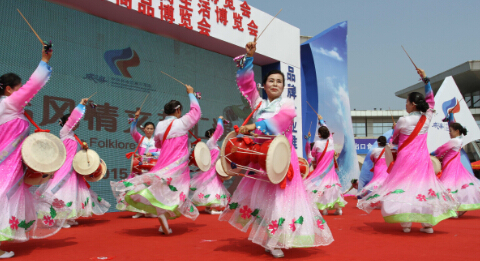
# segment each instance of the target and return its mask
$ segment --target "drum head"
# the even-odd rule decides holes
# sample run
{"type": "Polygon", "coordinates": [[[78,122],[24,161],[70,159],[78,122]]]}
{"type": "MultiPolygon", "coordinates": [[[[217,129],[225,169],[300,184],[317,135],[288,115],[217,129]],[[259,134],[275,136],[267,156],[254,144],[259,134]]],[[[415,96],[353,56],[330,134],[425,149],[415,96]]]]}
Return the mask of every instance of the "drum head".
{"type": "Polygon", "coordinates": [[[91,182],[96,182],[102,180],[105,175],[107,171],[107,166],[105,162],[101,159],[100,160],[101,174],[95,177],[92,175],[86,176],[84,177],[86,181],[91,182]]]}
{"type": "Polygon", "coordinates": [[[201,171],[207,171],[210,169],[211,165],[211,156],[210,151],[207,145],[203,142],[198,142],[195,147],[194,151],[195,159],[194,159],[197,165],[201,171]]]}
{"type": "Polygon", "coordinates": [[[309,165],[307,160],[301,157],[298,157],[299,163],[299,165],[302,164],[305,166],[306,171],[304,173],[300,173],[302,174],[302,178],[305,179],[309,173],[309,165]]]}
{"type": "Polygon", "coordinates": [[[29,168],[39,172],[48,173],[56,172],[64,163],[66,159],[66,150],[62,141],[53,134],[45,132],[39,132],[29,135],[22,144],[21,153],[23,161],[29,168]]]}
{"type": "Polygon", "coordinates": [[[433,156],[430,156],[431,161],[434,168],[435,174],[438,174],[440,172],[442,167],[440,162],[437,157],[433,156]]]}
{"type": "Polygon", "coordinates": [[[270,145],[267,153],[266,164],[266,169],[267,175],[269,179],[273,184],[277,184],[281,182],[285,177],[288,171],[290,163],[291,157],[291,150],[289,142],[287,138],[282,135],[280,135],[273,139],[270,145]]]}
{"type": "Polygon", "coordinates": [[[216,165],[216,171],[220,177],[224,180],[228,180],[232,178],[232,176],[227,175],[223,169],[221,162],[221,160],[217,160],[216,165]]]}
{"type": "Polygon", "coordinates": [[[393,156],[392,151],[389,145],[388,145],[386,146],[385,147],[385,153],[384,151],[385,155],[386,165],[387,167],[390,166],[390,165],[393,160],[393,156]]]}
{"type": "Polygon", "coordinates": [[[89,175],[95,172],[98,168],[100,164],[100,160],[99,156],[95,151],[91,149],[86,149],[88,150],[81,149],[83,150],[78,151],[75,156],[73,160],[73,168],[78,174],[83,175],[89,175]]]}
{"type": "Polygon", "coordinates": [[[241,169],[237,168],[232,170],[231,163],[225,156],[225,149],[230,139],[235,138],[236,138],[237,134],[235,131],[232,131],[226,136],[222,144],[221,150],[220,153],[220,161],[222,166],[225,173],[230,176],[234,176],[236,173],[240,173],[241,169]]]}

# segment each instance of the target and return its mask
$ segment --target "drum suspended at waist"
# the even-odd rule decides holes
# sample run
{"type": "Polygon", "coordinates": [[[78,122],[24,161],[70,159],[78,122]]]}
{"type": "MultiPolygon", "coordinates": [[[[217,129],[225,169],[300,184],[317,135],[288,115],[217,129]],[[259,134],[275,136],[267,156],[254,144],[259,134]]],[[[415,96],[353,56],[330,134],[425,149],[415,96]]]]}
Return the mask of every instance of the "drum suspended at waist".
{"type": "Polygon", "coordinates": [[[85,180],[91,182],[95,182],[101,180],[105,175],[107,171],[107,165],[99,156],[94,150],[90,149],[85,150],[83,149],[78,151],[74,157],[72,165],[74,170],[80,175],[84,176],[85,180]]]}
{"type": "Polygon", "coordinates": [[[262,180],[277,184],[284,180],[290,166],[291,150],[288,139],[282,135],[258,135],[254,136],[246,135],[238,135],[234,130],[225,137],[221,150],[221,162],[224,172],[228,175],[240,175],[240,172],[247,171],[246,178],[253,174],[266,174],[269,180],[262,180]],[[258,164],[261,169],[251,167],[258,164]],[[254,138],[257,142],[254,143],[254,138]]]}
{"type": "Polygon", "coordinates": [[[136,156],[131,157],[131,172],[137,175],[141,175],[141,174],[149,172],[156,164],[158,159],[158,157],[154,156],[138,155],[134,155],[136,156]]]}
{"type": "Polygon", "coordinates": [[[24,141],[22,145],[21,152],[23,162],[26,166],[24,178],[24,183],[31,185],[39,185],[45,183],[50,179],[53,178],[53,174],[63,165],[66,159],[66,149],[63,143],[59,138],[52,134],[47,132],[38,132],[28,136],[24,141]]]}

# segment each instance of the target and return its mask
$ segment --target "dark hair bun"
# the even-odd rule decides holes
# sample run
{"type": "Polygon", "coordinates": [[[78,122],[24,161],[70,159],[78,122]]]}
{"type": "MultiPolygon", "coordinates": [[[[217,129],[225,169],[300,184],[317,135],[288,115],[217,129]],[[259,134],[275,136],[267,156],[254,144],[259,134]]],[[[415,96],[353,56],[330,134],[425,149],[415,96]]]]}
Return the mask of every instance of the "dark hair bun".
{"type": "Polygon", "coordinates": [[[171,101],[166,104],[165,103],[164,110],[165,114],[170,115],[174,113],[178,109],[182,110],[182,106],[180,102],[175,100],[171,100],[171,101]]]}
{"type": "Polygon", "coordinates": [[[324,126],[320,126],[318,130],[318,134],[319,134],[321,138],[325,139],[329,138],[330,134],[328,127],[324,126]]]}
{"type": "Polygon", "coordinates": [[[413,104],[415,104],[417,109],[423,112],[426,112],[429,108],[429,106],[425,99],[424,95],[418,92],[413,92],[408,95],[408,101],[413,104]]]}
{"type": "Polygon", "coordinates": [[[383,147],[386,146],[387,141],[385,136],[380,136],[377,140],[378,145],[383,147]]]}
{"type": "Polygon", "coordinates": [[[215,132],[215,128],[212,128],[210,129],[205,132],[205,136],[206,138],[210,138],[213,134],[215,132]]]}

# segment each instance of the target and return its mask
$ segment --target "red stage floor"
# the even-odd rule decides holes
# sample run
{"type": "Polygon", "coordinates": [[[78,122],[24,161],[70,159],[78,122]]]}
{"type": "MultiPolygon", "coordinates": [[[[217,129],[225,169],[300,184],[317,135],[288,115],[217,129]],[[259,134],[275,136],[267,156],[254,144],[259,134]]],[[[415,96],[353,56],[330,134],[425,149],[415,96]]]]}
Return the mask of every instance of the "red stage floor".
{"type": "MultiPolygon", "coordinates": [[[[10,260],[49,260],[90,260],[94,257],[110,257],[114,260],[244,260],[274,259],[271,255],[265,253],[263,248],[248,241],[247,235],[230,226],[227,222],[219,222],[217,217],[202,212],[195,222],[184,217],[169,222],[174,234],[167,236],[158,233],[159,224],[157,219],[148,218],[132,219],[129,211],[78,220],[80,226],[62,230],[54,236],[43,240],[32,240],[25,243],[3,243],[1,249],[15,252],[16,256],[10,260]]],[[[435,234],[426,234],[419,232],[420,224],[415,224],[410,234],[403,233],[399,224],[388,224],[384,222],[378,210],[368,215],[355,207],[356,201],[350,197],[342,216],[329,215],[325,217],[335,239],[331,245],[323,247],[285,250],[285,259],[365,260],[473,260],[480,256],[478,241],[480,234],[480,211],[467,212],[462,218],[445,220],[435,227],[435,234]]]]}

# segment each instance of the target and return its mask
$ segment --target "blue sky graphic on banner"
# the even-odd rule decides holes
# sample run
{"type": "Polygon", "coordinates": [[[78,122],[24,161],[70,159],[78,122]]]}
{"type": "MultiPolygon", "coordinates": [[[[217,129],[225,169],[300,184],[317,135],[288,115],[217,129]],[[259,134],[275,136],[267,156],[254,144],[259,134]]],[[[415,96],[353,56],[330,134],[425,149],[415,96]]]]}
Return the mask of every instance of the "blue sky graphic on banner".
{"type": "MultiPolygon", "coordinates": [[[[349,95],[348,93],[347,54],[347,21],[336,24],[333,26],[301,45],[302,73],[302,100],[307,101],[322,115],[330,131],[334,133],[335,150],[341,154],[338,159],[339,167],[338,174],[343,187],[348,188],[351,179],[359,176],[359,169],[351,120],[349,95]]],[[[318,120],[315,114],[307,104],[302,102],[303,132],[305,134],[311,131],[313,136],[316,131],[317,127],[313,127],[318,120]],[[308,130],[311,122],[313,122],[312,129],[308,130]]]]}

